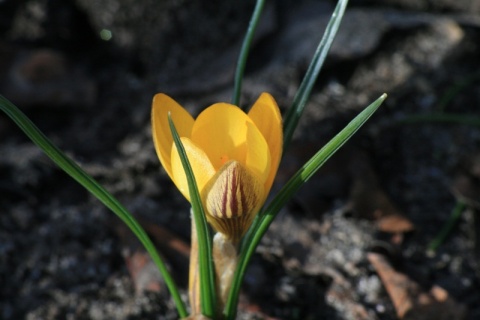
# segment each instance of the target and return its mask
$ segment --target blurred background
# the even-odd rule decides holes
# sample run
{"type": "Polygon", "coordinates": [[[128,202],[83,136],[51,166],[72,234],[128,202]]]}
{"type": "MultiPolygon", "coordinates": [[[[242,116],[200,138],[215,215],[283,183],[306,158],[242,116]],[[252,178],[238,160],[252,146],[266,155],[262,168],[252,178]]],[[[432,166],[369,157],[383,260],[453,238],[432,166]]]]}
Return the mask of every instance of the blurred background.
{"type": "MultiPolygon", "coordinates": [[[[478,214],[480,189],[480,9],[479,0],[352,0],[290,148],[286,151],[273,192],[277,192],[298,168],[372,101],[386,91],[388,99],[370,121],[322,169],[282,211],[261,244],[248,271],[240,303],[239,319],[480,319],[480,218],[478,214]],[[447,237],[436,243],[439,234],[454,212],[459,213],[447,237]]],[[[214,102],[231,100],[235,64],[255,1],[109,0],[4,0],[0,2],[0,93],[15,104],[56,144],[113,193],[141,221],[158,246],[185,295],[186,291],[190,228],[189,207],[161,167],[154,150],[150,128],[150,110],[153,94],[163,91],[195,114],[214,102]]],[[[143,249],[118,219],[44,156],[5,115],[0,114],[0,319],[177,319],[177,314],[167,289],[143,249]]],[[[283,112],[289,107],[332,12],[336,1],[279,0],[267,1],[249,58],[242,93],[242,107],[248,108],[263,91],[273,94],[283,112]]]]}

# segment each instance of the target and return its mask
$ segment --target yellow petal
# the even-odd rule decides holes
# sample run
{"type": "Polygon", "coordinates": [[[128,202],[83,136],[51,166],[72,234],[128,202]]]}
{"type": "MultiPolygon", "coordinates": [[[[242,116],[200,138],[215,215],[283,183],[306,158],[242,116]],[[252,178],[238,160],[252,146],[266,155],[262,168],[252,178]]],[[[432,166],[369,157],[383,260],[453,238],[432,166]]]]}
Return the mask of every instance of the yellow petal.
{"type": "Polygon", "coordinates": [[[270,149],[271,163],[270,173],[265,183],[266,193],[268,194],[276,174],[281,159],[283,146],[283,134],[281,114],[277,104],[272,96],[267,93],[262,93],[261,95],[254,104],[248,114],[265,139],[270,149]]]}
{"type": "Polygon", "coordinates": [[[247,122],[247,140],[246,144],[247,148],[246,152],[246,167],[253,172],[260,178],[263,183],[265,183],[269,177],[271,168],[271,160],[269,147],[261,132],[257,128],[253,123],[247,122]]]}
{"type": "MultiPolygon", "coordinates": [[[[195,177],[198,189],[200,194],[209,180],[215,175],[215,171],[208,157],[203,150],[198,147],[188,138],[180,138],[184,147],[195,177]]],[[[190,200],[188,184],[185,172],[182,165],[180,157],[175,146],[173,146],[171,156],[172,179],[177,187],[190,202],[190,200]]]]}
{"type": "Polygon", "coordinates": [[[194,124],[191,137],[192,141],[205,151],[216,170],[223,166],[229,160],[236,160],[244,164],[246,163],[246,157],[247,123],[252,121],[242,110],[233,105],[225,103],[217,103],[207,108],[199,115],[194,124]]]}
{"type": "Polygon", "coordinates": [[[207,184],[202,193],[202,197],[207,215],[207,219],[217,231],[225,234],[227,238],[232,239],[235,243],[243,236],[250,226],[255,215],[263,203],[264,195],[264,186],[257,176],[237,161],[229,161],[223,166],[207,184]]]}
{"type": "Polygon", "coordinates": [[[191,132],[194,122],[194,120],[190,114],[176,102],[171,98],[164,94],[160,93],[155,95],[153,100],[151,117],[153,138],[156,151],[161,163],[173,181],[171,162],[171,152],[173,144],[173,140],[170,129],[168,119],[168,113],[170,113],[176,129],[180,137],[190,137],[191,132]]]}

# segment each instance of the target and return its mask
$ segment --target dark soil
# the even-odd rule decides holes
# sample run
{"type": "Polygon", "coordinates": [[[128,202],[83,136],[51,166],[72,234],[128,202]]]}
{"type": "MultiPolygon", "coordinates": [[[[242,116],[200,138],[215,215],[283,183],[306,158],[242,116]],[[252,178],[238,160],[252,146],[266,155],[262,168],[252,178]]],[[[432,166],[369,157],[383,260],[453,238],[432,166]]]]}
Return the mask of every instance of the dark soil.
{"type": "MultiPolygon", "coordinates": [[[[246,275],[238,319],[480,319],[480,169],[480,0],[351,1],[341,28],[289,150],[285,154],[273,192],[352,118],[384,92],[390,94],[385,103],[356,136],[305,186],[277,218],[259,248],[246,275]],[[434,253],[429,248],[459,201],[467,204],[451,232],[434,253]],[[400,286],[388,282],[385,265],[410,286],[405,299],[413,303],[404,312],[393,289],[400,286]],[[386,262],[381,266],[374,257],[386,262]]],[[[150,103],[155,92],[167,93],[195,114],[213,102],[230,101],[235,63],[255,1],[55,0],[0,0],[0,93],[16,104],[60,147],[107,188],[145,225],[171,268],[186,300],[189,232],[189,206],[161,168],[153,147],[150,129],[150,103]],[[183,245],[174,247],[164,239],[173,239],[183,245]]],[[[174,319],[179,318],[167,289],[137,243],[116,217],[44,156],[8,118],[0,114],[0,319],[174,319]]],[[[247,108],[264,90],[273,94],[283,111],[289,107],[334,6],[334,1],[268,1],[249,59],[241,103],[247,108]]]]}

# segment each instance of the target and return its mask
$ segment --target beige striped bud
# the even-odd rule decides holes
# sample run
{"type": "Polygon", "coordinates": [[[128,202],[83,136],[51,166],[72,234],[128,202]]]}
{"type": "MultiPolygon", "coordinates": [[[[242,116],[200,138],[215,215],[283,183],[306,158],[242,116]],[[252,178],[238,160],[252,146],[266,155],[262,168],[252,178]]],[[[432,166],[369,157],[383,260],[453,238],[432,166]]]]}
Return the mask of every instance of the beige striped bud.
{"type": "Polygon", "coordinates": [[[233,160],[223,165],[223,166],[209,182],[204,189],[203,199],[208,221],[214,229],[223,234],[233,243],[237,243],[246,232],[250,226],[255,215],[262,205],[264,198],[264,186],[254,174],[237,161],[233,160]]]}

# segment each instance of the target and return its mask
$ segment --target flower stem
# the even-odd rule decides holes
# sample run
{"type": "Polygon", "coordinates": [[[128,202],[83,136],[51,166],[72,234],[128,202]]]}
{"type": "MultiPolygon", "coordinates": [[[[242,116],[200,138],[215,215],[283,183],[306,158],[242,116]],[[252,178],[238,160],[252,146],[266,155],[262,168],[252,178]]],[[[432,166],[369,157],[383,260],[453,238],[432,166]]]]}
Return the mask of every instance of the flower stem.
{"type": "Polygon", "coordinates": [[[198,249],[198,238],[196,229],[195,219],[192,211],[191,216],[191,249],[190,253],[189,274],[189,299],[191,310],[191,316],[201,315],[201,309],[200,286],[199,264],[198,249]]]}
{"type": "Polygon", "coordinates": [[[212,253],[215,266],[217,285],[217,314],[221,315],[226,304],[238,262],[238,257],[237,246],[231,241],[225,237],[226,236],[219,232],[215,234],[213,241],[213,248],[212,253]]]}

